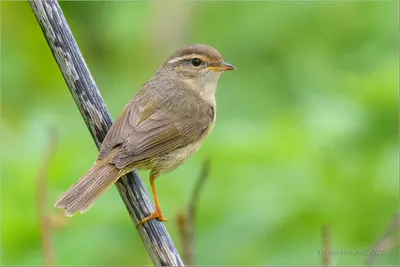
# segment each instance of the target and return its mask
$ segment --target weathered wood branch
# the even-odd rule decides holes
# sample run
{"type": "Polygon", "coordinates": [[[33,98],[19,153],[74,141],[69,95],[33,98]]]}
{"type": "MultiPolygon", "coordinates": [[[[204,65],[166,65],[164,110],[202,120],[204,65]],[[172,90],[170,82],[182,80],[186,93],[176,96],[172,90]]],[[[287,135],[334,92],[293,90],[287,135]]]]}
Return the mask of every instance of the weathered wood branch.
{"type": "MultiPolygon", "coordinates": [[[[29,0],[31,7],[41,28],[71,93],[92,136],[98,148],[103,140],[112,123],[111,117],[107,110],[103,100],[91,75],[59,5],[56,0],[43,1],[37,0],[29,0]]],[[[164,224],[157,220],[153,220],[138,228],[139,234],[154,264],[164,266],[183,266],[183,263],[164,224]]],[[[147,191],[137,172],[132,172],[121,178],[115,184],[122,198],[135,225],[143,218],[149,215],[155,208],[147,191]]]]}

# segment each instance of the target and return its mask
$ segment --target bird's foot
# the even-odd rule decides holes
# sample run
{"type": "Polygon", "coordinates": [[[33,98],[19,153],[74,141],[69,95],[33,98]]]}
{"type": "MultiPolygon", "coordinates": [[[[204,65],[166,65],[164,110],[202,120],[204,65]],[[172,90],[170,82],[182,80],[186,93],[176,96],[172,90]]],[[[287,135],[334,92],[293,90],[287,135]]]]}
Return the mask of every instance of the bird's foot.
{"type": "Polygon", "coordinates": [[[143,219],[138,223],[137,227],[138,227],[143,224],[149,221],[154,219],[158,219],[159,221],[163,222],[167,221],[167,219],[163,214],[161,209],[156,209],[156,211],[149,216],[143,219]]]}

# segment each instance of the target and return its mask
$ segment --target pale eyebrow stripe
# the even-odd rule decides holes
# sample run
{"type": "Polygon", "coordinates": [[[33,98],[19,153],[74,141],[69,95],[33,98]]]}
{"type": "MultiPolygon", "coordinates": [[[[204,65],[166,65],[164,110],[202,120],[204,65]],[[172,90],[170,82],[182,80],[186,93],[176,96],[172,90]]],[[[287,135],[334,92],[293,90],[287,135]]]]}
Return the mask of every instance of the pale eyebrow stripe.
{"type": "Polygon", "coordinates": [[[173,64],[171,63],[175,63],[182,60],[186,60],[190,59],[197,58],[201,59],[202,61],[206,61],[204,57],[200,55],[194,54],[190,54],[192,55],[186,55],[179,57],[174,58],[168,61],[168,63],[173,64]]]}

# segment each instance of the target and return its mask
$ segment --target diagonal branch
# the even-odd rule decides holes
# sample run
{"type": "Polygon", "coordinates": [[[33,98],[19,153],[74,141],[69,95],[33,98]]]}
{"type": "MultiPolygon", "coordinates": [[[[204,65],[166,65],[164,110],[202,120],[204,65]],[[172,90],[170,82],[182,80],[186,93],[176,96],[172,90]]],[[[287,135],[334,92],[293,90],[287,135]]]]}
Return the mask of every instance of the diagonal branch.
{"type": "Polygon", "coordinates": [[[194,244],[195,224],[195,217],[200,194],[205,182],[208,177],[210,170],[210,162],[207,158],[203,163],[202,168],[191,195],[190,201],[186,209],[186,214],[184,213],[178,214],[177,220],[179,232],[181,237],[182,247],[183,252],[183,257],[185,261],[189,266],[195,266],[194,244]]]}
{"type": "MultiPolygon", "coordinates": [[[[112,123],[111,117],[107,110],[104,102],[90,73],[78,46],[67,23],[59,4],[56,0],[43,1],[37,0],[29,0],[30,4],[33,11],[70,91],[93,138],[98,149],[112,123]]],[[[164,224],[157,220],[153,220],[138,228],[139,234],[154,264],[164,266],[183,266],[183,263],[164,224]]],[[[143,218],[149,215],[155,208],[147,191],[137,172],[132,172],[118,180],[115,184],[122,198],[135,225],[143,218]]]]}
{"type": "Polygon", "coordinates": [[[400,226],[399,214],[396,214],[392,219],[390,223],[390,224],[385,231],[382,236],[380,236],[373,246],[370,251],[370,253],[366,259],[365,263],[365,266],[371,266],[375,264],[379,257],[383,255],[395,247],[398,243],[398,232],[395,232],[399,230],[400,226]]]}
{"type": "Polygon", "coordinates": [[[39,218],[40,230],[42,240],[42,244],[44,257],[44,266],[55,266],[54,251],[52,241],[52,227],[51,218],[48,213],[46,208],[47,198],[47,186],[48,174],[51,162],[54,157],[56,151],[57,145],[57,135],[53,128],[50,132],[49,141],[49,147],[43,160],[42,165],[38,174],[37,183],[37,202],[39,218]]]}

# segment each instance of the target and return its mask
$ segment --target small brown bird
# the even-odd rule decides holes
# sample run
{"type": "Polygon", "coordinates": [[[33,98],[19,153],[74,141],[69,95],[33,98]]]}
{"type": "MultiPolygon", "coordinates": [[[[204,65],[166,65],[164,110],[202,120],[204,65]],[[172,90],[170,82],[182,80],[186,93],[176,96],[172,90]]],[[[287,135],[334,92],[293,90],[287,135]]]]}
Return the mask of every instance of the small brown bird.
{"type": "Polygon", "coordinates": [[[54,206],[64,208],[67,216],[71,216],[75,213],[87,211],[102,194],[123,175],[135,169],[140,170],[150,170],[150,182],[154,197],[156,208],[155,212],[141,221],[139,225],[156,218],[161,221],[167,221],[162,212],[155,185],[155,180],[160,174],[170,172],[184,162],[197,151],[211,131],[215,122],[216,110],[215,93],[219,78],[222,72],[236,69],[233,65],[226,63],[219,52],[215,49],[207,45],[198,44],[184,47],[178,50],[162,65],[153,78],[147,82],[125,107],[108,132],[102,144],[98,158],[91,169],[60,198],[54,206]]]}

